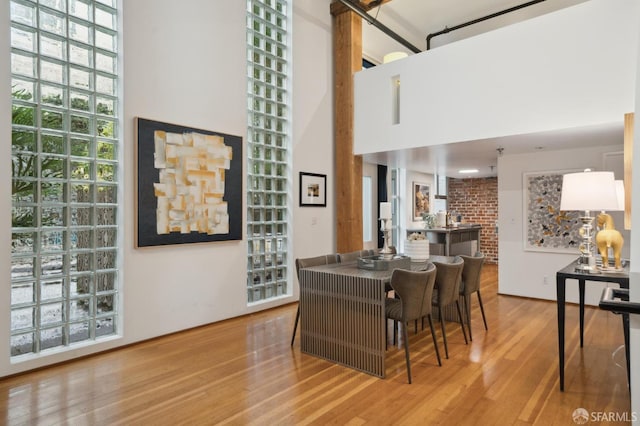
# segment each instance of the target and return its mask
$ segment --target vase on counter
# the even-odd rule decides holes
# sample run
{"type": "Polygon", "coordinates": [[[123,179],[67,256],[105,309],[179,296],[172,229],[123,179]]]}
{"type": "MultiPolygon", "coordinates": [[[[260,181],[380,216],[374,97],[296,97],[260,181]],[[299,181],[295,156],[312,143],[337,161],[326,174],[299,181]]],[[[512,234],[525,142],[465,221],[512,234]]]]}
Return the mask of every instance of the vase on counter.
{"type": "Polygon", "coordinates": [[[413,240],[409,239],[405,241],[404,250],[404,254],[409,257],[410,257],[411,261],[419,262],[428,260],[429,256],[429,241],[426,239],[417,239],[413,240]]]}
{"type": "Polygon", "coordinates": [[[431,229],[435,227],[436,223],[436,215],[432,213],[424,213],[422,214],[423,222],[423,227],[426,229],[431,229]]]}

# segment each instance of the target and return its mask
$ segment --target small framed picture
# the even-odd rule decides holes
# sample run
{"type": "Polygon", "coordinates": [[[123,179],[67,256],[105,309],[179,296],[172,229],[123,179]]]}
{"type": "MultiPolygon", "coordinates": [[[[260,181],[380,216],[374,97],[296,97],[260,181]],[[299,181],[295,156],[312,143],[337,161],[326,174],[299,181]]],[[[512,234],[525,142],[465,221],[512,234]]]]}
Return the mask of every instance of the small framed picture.
{"type": "Polygon", "coordinates": [[[416,182],[413,182],[413,221],[419,221],[423,220],[423,214],[430,212],[430,189],[428,184],[416,182]]]}
{"type": "Polygon", "coordinates": [[[299,204],[302,207],[306,206],[321,207],[326,207],[326,175],[312,173],[300,172],[299,204]]]}

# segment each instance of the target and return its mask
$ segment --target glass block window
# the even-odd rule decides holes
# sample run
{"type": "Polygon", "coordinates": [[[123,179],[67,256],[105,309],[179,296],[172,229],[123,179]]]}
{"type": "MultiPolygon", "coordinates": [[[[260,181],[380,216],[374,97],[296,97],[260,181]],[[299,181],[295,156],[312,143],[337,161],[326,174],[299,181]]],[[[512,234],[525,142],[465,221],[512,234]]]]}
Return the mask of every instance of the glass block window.
{"type": "Polygon", "coordinates": [[[247,288],[249,303],[262,301],[287,294],[288,234],[290,161],[289,148],[289,47],[290,0],[247,0],[247,34],[248,148],[247,213],[248,266],[247,288]]]}
{"type": "Polygon", "coordinates": [[[61,348],[115,334],[118,314],[118,165],[119,139],[117,53],[118,36],[116,0],[10,0],[11,33],[12,149],[12,239],[10,352],[12,357],[37,354],[50,349],[61,348]]]}

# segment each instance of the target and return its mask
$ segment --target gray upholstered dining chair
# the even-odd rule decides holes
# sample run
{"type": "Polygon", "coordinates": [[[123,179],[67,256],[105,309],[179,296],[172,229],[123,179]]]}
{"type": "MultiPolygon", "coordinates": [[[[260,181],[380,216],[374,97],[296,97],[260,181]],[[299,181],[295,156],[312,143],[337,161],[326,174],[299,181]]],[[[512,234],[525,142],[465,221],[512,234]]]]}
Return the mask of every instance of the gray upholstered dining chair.
{"type": "Polygon", "coordinates": [[[409,383],[412,383],[409,349],[409,342],[407,329],[408,322],[420,318],[427,317],[429,323],[439,366],[442,366],[431,315],[432,309],[432,298],[436,275],[436,267],[431,263],[425,271],[412,271],[400,269],[396,269],[392,272],[391,285],[395,294],[394,298],[387,297],[385,303],[385,312],[386,318],[393,320],[395,329],[395,324],[400,323],[403,336],[408,379],[409,383]]]}
{"type": "Polygon", "coordinates": [[[456,256],[452,262],[448,263],[434,262],[437,272],[435,286],[437,290],[434,294],[432,304],[438,308],[445,350],[445,356],[448,360],[448,349],[444,316],[444,308],[455,303],[457,310],[465,342],[465,344],[469,344],[467,338],[460,306],[458,299],[464,261],[460,256],[456,256]]]}
{"type": "Polygon", "coordinates": [[[355,261],[359,258],[362,257],[370,256],[374,254],[374,250],[370,250],[359,250],[346,253],[338,253],[338,261],[342,263],[348,262],[355,261]]]}
{"type": "Polygon", "coordinates": [[[480,292],[480,279],[482,267],[485,260],[485,255],[480,252],[476,252],[474,256],[467,256],[463,255],[459,256],[464,259],[464,267],[462,273],[462,280],[459,292],[460,296],[463,296],[463,304],[466,317],[469,334],[469,338],[472,342],[471,317],[471,310],[470,306],[471,300],[471,294],[477,293],[479,304],[484,324],[485,330],[488,330],[484,309],[480,292]]]}
{"type": "MultiPolygon", "coordinates": [[[[296,259],[295,263],[296,269],[296,275],[299,281],[299,269],[315,266],[338,263],[338,254],[329,254],[310,258],[300,258],[296,259]]],[[[291,341],[291,346],[293,346],[295,339],[298,324],[300,316],[300,301],[298,305],[291,341]]]]}

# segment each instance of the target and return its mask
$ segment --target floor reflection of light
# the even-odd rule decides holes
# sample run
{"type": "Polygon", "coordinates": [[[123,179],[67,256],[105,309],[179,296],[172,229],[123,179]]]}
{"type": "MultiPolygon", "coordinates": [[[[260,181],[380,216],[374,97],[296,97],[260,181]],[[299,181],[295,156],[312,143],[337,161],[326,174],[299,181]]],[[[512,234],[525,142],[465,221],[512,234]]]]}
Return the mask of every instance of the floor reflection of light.
{"type": "Polygon", "coordinates": [[[469,360],[475,363],[477,363],[481,362],[483,352],[484,348],[482,344],[479,342],[471,342],[471,349],[469,355],[469,360]]]}

